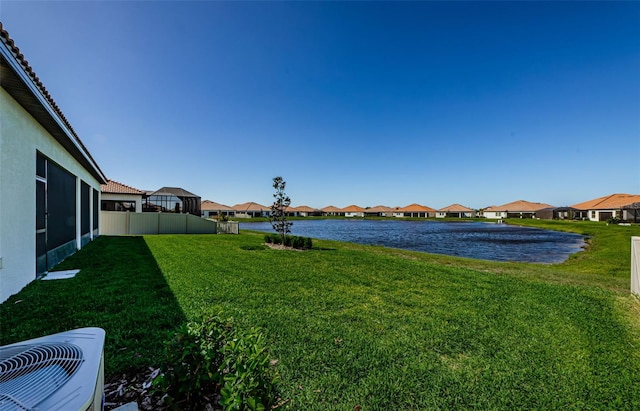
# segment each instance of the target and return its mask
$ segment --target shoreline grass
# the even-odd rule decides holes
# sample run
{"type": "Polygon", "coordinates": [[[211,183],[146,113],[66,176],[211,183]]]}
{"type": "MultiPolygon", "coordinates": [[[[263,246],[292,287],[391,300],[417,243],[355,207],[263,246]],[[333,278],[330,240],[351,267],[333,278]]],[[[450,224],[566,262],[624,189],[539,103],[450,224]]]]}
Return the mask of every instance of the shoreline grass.
{"type": "Polygon", "coordinates": [[[101,326],[107,330],[106,364],[108,376],[157,363],[166,332],[186,321],[222,311],[242,324],[264,328],[281,376],[280,389],[286,409],[380,409],[636,409],[640,408],[640,301],[629,294],[629,262],[623,246],[631,235],[640,235],[638,226],[627,230],[595,223],[550,224],[550,227],[591,235],[590,249],[562,264],[499,263],[323,240],[314,241],[314,250],[302,252],[276,250],[260,247],[264,233],[244,232],[238,236],[182,235],[131,237],[101,237],[62,263],[59,268],[83,268],[75,279],[33,283],[0,306],[1,344],[81,326],[101,326]]]}

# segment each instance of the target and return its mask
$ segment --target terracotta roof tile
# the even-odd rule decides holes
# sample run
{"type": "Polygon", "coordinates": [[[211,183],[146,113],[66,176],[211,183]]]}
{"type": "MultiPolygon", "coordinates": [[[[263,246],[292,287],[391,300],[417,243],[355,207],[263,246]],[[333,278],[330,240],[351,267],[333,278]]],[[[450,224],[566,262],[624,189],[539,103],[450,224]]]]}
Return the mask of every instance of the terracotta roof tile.
{"type": "Polygon", "coordinates": [[[91,159],[100,173],[104,175],[86,147],[77,134],[59,107],[34,71],[18,48],[15,44],[14,40],[10,38],[9,33],[5,30],[1,21],[0,22],[0,40],[8,47],[22,67],[25,73],[29,76],[56,114],[68,129],[89,158],[91,159]]]}
{"type": "Polygon", "coordinates": [[[382,205],[378,205],[373,207],[365,209],[364,211],[369,213],[373,212],[374,213],[378,213],[389,212],[393,211],[393,208],[382,205]]]}
{"type": "Polygon", "coordinates": [[[341,212],[343,211],[339,208],[331,205],[329,206],[327,206],[321,209],[322,212],[331,213],[336,213],[341,212]]]}
{"type": "Polygon", "coordinates": [[[296,207],[288,207],[287,211],[307,212],[316,212],[320,211],[320,210],[304,205],[296,207]]]}
{"type": "Polygon", "coordinates": [[[612,195],[605,196],[584,202],[573,205],[570,207],[580,210],[588,210],[611,209],[617,209],[635,203],[640,202],[640,195],[628,194],[610,194],[612,195]]]}
{"type": "Polygon", "coordinates": [[[402,212],[436,212],[436,210],[429,207],[414,203],[398,209],[395,211],[402,212]]]}
{"type": "Polygon", "coordinates": [[[444,212],[473,212],[474,210],[456,203],[443,208],[437,211],[444,212]]]}
{"type": "Polygon", "coordinates": [[[523,200],[519,200],[512,202],[498,206],[491,206],[484,210],[490,212],[500,211],[519,212],[532,212],[548,208],[555,208],[554,206],[547,204],[543,203],[531,202],[523,200]]]}
{"type": "Polygon", "coordinates": [[[135,188],[118,182],[113,180],[107,180],[107,184],[101,184],[101,193],[120,194],[129,194],[142,195],[146,193],[141,190],[135,188]]]}
{"type": "Polygon", "coordinates": [[[230,207],[226,205],[214,202],[210,200],[203,200],[201,203],[201,210],[206,211],[204,210],[213,211],[232,211],[234,210],[230,207]]]}
{"type": "Polygon", "coordinates": [[[245,202],[247,203],[237,204],[231,207],[233,210],[242,212],[251,211],[258,211],[256,210],[265,211],[269,211],[272,209],[269,207],[267,207],[257,203],[253,202],[245,202]]]}
{"type": "Polygon", "coordinates": [[[350,205],[340,210],[342,212],[351,212],[349,213],[356,212],[364,212],[365,210],[365,209],[359,206],[355,205],[350,205]]]}

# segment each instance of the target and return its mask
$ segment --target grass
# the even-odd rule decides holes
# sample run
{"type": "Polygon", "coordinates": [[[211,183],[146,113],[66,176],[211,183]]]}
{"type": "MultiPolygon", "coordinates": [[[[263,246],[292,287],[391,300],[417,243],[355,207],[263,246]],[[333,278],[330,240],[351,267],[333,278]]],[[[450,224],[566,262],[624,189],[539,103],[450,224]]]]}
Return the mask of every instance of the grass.
{"type": "Polygon", "coordinates": [[[312,251],[280,251],[261,247],[263,233],[244,232],[237,236],[193,235],[129,237],[101,237],[61,264],[61,268],[83,268],[75,279],[33,283],[0,306],[2,344],[81,326],[101,326],[107,330],[106,365],[109,376],[157,363],[166,333],[185,320],[221,311],[247,326],[260,326],[265,330],[281,377],[280,389],[282,397],[289,400],[283,409],[351,410],[359,404],[364,410],[391,409],[640,409],[640,302],[629,294],[629,236],[640,235],[639,227],[622,227],[593,223],[526,222],[530,225],[590,234],[590,250],[559,265],[490,262],[353,244],[316,240],[312,251]]]}

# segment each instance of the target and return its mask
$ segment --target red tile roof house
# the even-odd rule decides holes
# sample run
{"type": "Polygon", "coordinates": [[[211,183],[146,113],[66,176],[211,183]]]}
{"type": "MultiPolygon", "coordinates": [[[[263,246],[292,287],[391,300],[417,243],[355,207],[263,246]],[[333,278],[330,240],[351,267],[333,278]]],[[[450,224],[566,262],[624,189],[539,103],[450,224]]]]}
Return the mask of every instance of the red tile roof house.
{"type": "Polygon", "coordinates": [[[322,215],[327,216],[344,216],[344,212],[340,208],[333,206],[330,205],[325,207],[321,209],[322,215]]]}
{"type": "Polygon", "coordinates": [[[638,203],[640,203],[640,195],[630,194],[613,194],[606,196],[573,205],[571,207],[577,210],[576,217],[586,219],[593,221],[606,221],[614,217],[622,220],[633,221],[638,221],[640,218],[638,203]]]}
{"type": "Polygon", "coordinates": [[[235,212],[235,217],[238,218],[265,217],[268,217],[271,212],[271,208],[262,205],[254,202],[245,202],[247,203],[237,204],[231,207],[235,212]]]}
{"type": "Polygon", "coordinates": [[[101,207],[101,211],[119,211],[142,212],[143,197],[147,194],[143,191],[118,182],[113,180],[108,180],[106,184],[101,184],[101,194],[102,192],[101,207]]]}
{"type": "Polygon", "coordinates": [[[452,204],[437,211],[436,218],[472,218],[477,216],[475,210],[469,208],[458,204],[452,204]]]}
{"type": "Polygon", "coordinates": [[[350,205],[340,210],[344,213],[345,218],[346,217],[352,218],[355,217],[364,217],[364,215],[365,209],[359,206],[355,205],[350,205]]]}
{"type": "Polygon", "coordinates": [[[483,217],[490,219],[517,218],[536,218],[536,211],[543,210],[556,207],[548,204],[542,203],[531,202],[523,200],[518,200],[516,201],[498,206],[492,206],[483,210],[483,217]]]}
{"type": "Polygon", "coordinates": [[[284,212],[289,216],[303,217],[314,216],[321,216],[323,211],[304,205],[296,207],[287,207],[284,212]]]}
{"type": "Polygon", "coordinates": [[[436,215],[436,210],[432,208],[414,203],[401,208],[396,209],[393,215],[396,217],[424,218],[435,217],[436,215]]]}
{"type": "Polygon", "coordinates": [[[101,234],[100,207],[100,185],[107,182],[105,175],[7,32],[0,22],[0,148],[0,250],[0,302],[4,301],[68,256],[101,234]]]}
{"type": "Polygon", "coordinates": [[[218,218],[219,214],[227,217],[231,217],[235,216],[235,211],[233,208],[226,205],[214,202],[210,200],[203,200],[201,203],[201,212],[202,217],[207,218],[218,218]]]}
{"type": "Polygon", "coordinates": [[[377,206],[365,208],[364,213],[366,217],[391,217],[393,214],[393,208],[381,205],[377,205],[377,206]]]}

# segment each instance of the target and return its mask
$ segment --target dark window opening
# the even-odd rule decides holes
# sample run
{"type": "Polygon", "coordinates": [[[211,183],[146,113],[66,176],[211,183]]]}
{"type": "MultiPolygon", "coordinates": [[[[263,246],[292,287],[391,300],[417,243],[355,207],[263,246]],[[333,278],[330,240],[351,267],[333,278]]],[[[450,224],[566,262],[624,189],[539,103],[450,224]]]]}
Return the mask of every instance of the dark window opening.
{"type": "Polygon", "coordinates": [[[101,200],[101,210],[105,211],[109,211],[136,212],[136,205],[135,201],[129,201],[107,200],[101,200]]]}
{"type": "Polygon", "coordinates": [[[90,215],[91,215],[90,204],[90,195],[91,187],[83,181],[81,184],[81,234],[86,234],[90,232],[91,228],[90,215]]]}

